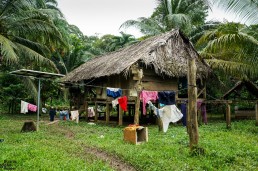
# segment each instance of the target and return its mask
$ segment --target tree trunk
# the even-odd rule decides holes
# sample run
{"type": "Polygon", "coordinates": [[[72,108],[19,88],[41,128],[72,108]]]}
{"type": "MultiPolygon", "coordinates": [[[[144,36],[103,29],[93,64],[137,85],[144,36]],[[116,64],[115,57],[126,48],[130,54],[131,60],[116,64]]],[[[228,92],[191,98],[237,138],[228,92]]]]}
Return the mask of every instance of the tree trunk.
{"type": "Polygon", "coordinates": [[[188,101],[189,99],[188,106],[187,125],[190,142],[190,149],[192,150],[198,145],[199,135],[198,131],[197,112],[197,96],[196,77],[196,68],[195,59],[193,58],[188,58],[188,101]]]}

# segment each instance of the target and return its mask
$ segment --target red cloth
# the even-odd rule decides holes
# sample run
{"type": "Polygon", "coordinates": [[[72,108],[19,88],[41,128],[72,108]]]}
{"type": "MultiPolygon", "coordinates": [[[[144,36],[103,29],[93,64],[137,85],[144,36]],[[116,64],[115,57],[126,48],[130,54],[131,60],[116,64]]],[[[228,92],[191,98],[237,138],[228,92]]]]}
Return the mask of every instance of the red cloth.
{"type": "Polygon", "coordinates": [[[127,111],[127,98],[128,97],[124,96],[120,98],[119,97],[118,102],[123,111],[127,111]]]}

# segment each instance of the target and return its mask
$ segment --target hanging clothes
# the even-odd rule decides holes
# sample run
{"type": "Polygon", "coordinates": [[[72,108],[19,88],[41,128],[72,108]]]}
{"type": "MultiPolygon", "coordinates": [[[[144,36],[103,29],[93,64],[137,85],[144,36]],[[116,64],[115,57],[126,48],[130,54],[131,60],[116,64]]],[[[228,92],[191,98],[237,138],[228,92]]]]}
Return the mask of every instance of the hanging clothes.
{"type": "Polygon", "coordinates": [[[50,108],[49,112],[50,118],[51,123],[53,120],[54,122],[54,118],[56,114],[56,110],[54,108],[50,108]]]}
{"type": "Polygon", "coordinates": [[[115,99],[121,96],[122,96],[122,90],[119,88],[113,88],[107,87],[106,92],[108,97],[113,97],[115,99]]]}
{"type": "Polygon", "coordinates": [[[158,92],[159,103],[161,103],[165,105],[174,105],[175,103],[175,94],[177,94],[173,91],[160,91],[162,92],[158,92]]]}
{"type": "Polygon", "coordinates": [[[93,107],[88,107],[88,117],[94,117],[95,116],[95,112],[93,107]]]}
{"type": "Polygon", "coordinates": [[[170,122],[174,123],[180,120],[183,116],[183,115],[180,110],[175,106],[177,105],[167,105],[164,107],[160,109],[156,108],[150,101],[148,103],[151,107],[151,109],[154,109],[154,114],[158,116],[161,120],[163,125],[163,132],[167,132],[170,122]]]}
{"type": "Polygon", "coordinates": [[[119,103],[118,102],[118,98],[116,98],[116,99],[112,101],[112,107],[115,108],[116,108],[116,107],[119,103]]]}
{"type": "Polygon", "coordinates": [[[36,112],[37,110],[37,106],[32,104],[28,104],[28,110],[33,111],[31,112],[36,112]]]}
{"type": "Polygon", "coordinates": [[[124,96],[120,98],[118,98],[118,102],[123,111],[127,111],[127,98],[128,97],[124,96]]]}
{"type": "Polygon", "coordinates": [[[206,124],[207,124],[207,119],[206,104],[202,102],[204,101],[199,99],[197,101],[197,110],[200,110],[201,112],[202,117],[202,121],[206,124]]]}
{"type": "Polygon", "coordinates": [[[71,111],[71,118],[72,122],[74,120],[76,120],[76,123],[80,122],[79,121],[79,111],[77,110],[73,111],[71,111]]]}
{"type": "Polygon", "coordinates": [[[181,106],[181,111],[183,115],[182,120],[183,126],[187,126],[187,104],[186,103],[182,103],[181,106]]]}
{"type": "Polygon", "coordinates": [[[19,113],[24,113],[24,114],[28,113],[28,104],[30,104],[26,102],[21,100],[21,112],[19,113]]]}
{"type": "Polygon", "coordinates": [[[143,90],[142,92],[141,90],[140,97],[140,98],[142,101],[143,114],[146,115],[146,103],[151,100],[152,100],[156,101],[158,98],[158,92],[156,91],[147,91],[143,90]]]}

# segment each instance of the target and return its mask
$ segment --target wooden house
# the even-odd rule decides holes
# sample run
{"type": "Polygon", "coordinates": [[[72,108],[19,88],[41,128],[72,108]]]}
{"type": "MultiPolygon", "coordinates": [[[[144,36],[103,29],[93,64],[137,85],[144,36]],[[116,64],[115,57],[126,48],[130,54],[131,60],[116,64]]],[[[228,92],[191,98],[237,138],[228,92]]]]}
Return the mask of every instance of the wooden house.
{"type": "MultiPolygon", "coordinates": [[[[147,39],[114,52],[109,53],[92,59],[86,62],[68,74],[62,79],[67,86],[71,85],[70,90],[72,102],[72,105],[82,109],[87,109],[89,104],[93,104],[97,106],[99,104],[106,104],[106,110],[105,114],[107,123],[109,120],[109,114],[112,98],[106,96],[106,87],[122,88],[123,92],[123,95],[128,96],[129,114],[139,112],[137,105],[137,98],[139,102],[139,91],[143,90],[162,91],[174,91],[178,92],[179,88],[179,79],[186,80],[188,70],[187,58],[196,58],[197,76],[201,86],[198,95],[205,98],[205,79],[207,76],[210,69],[201,59],[189,40],[178,30],[172,30],[172,31],[153,37],[147,39]]],[[[120,109],[119,124],[122,124],[122,112],[120,109]]],[[[96,116],[94,121],[98,121],[98,116],[96,116]]],[[[175,97],[180,100],[179,96],[175,97]]]]}

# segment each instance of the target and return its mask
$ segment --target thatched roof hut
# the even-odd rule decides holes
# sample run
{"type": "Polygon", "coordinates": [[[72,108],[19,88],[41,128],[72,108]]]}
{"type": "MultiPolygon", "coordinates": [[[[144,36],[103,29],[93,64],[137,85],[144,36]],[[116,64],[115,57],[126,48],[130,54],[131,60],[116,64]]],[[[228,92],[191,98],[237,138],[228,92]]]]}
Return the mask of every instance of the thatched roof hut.
{"type": "Polygon", "coordinates": [[[66,75],[63,79],[63,81],[68,82],[76,82],[118,74],[122,73],[126,76],[129,72],[128,72],[132,65],[138,62],[143,62],[147,66],[153,66],[155,73],[161,75],[165,75],[171,77],[183,77],[187,75],[187,58],[196,58],[197,72],[197,77],[206,77],[209,69],[199,57],[198,53],[197,53],[188,39],[178,30],[172,30],[172,31],[153,37],[147,39],[138,43],[124,48],[120,50],[97,57],[93,58],[66,75]]]}

